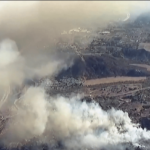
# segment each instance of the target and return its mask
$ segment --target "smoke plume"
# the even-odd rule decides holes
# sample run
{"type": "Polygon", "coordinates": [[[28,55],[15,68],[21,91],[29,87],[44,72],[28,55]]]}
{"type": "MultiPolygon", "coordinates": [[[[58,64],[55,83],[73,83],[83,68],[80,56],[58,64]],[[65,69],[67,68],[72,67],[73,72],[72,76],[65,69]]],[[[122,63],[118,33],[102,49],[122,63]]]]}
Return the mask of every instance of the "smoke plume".
{"type": "Polygon", "coordinates": [[[0,43],[0,75],[1,82],[0,83],[0,87],[7,86],[14,83],[17,84],[18,82],[18,84],[22,83],[23,77],[24,77],[23,70],[24,61],[19,52],[17,47],[16,43],[8,39],[6,39],[0,43]]]}
{"type": "Polygon", "coordinates": [[[80,149],[84,148],[89,149],[103,149],[101,148],[110,149],[123,149],[127,148],[123,145],[131,143],[135,146],[138,145],[140,141],[149,140],[150,138],[150,132],[142,129],[138,127],[138,125],[133,124],[127,113],[122,112],[124,111],[112,109],[107,111],[102,110],[98,103],[94,103],[81,102],[80,95],[75,96],[68,98],[60,96],[50,97],[46,95],[43,89],[39,87],[32,87],[27,90],[25,95],[21,99],[19,106],[18,114],[14,118],[7,126],[8,130],[3,138],[5,142],[20,142],[24,139],[29,140],[37,136],[40,140],[49,144],[54,140],[56,145],[59,140],[66,149],[80,149]]]}
{"type": "Polygon", "coordinates": [[[136,18],[140,14],[149,10],[150,7],[149,2],[143,1],[139,2],[133,1],[135,2],[123,1],[122,2],[116,1],[105,1],[107,2],[99,1],[86,1],[88,2],[78,1],[63,2],[57,1],[53,2],[45,1],[39,2],[41,1],[30,2],[32,1],[18,1],[16,2],[0,2],[0,41],[8,37],[13,40],[16,41],[19,48],[22,53],[29,57],[32,56],[34,58],[35,54],[41,54],[46,51],[47,52],[46,48],[51,48],[55,41],[60,35],[64,31],[68,31],[72,29],[72,28],[76,28],[80,27],[84,29],[88,28],[94,30],[98,28],[106,27],[109,22],[111,22],[125,19],[128,13],[132,14],[130,16],[131,20],[136,18]]]}
{"type": "Polygon", "coordinates": [[[73,30],[78,32],[81,27],[85,37],[89,34],[91,37],[81,42],[81,45],[85,46],[92,41],[98,27],[103,28],[110,22],[124,20],[126,18],[126,14],[130,13],[130,17],[131,21],[138,16],[137,9],[140,13],[148,11],[149,7],[149,2],[63,2],[21,2],[0,2],[0,88],[0,109],[2,112],[9,109],[9,120],[6,122],[4,134],[0,135],[1,143],[8,145],[11,143],[21,143],[25,140],[29,141],[34,138],[39,139],[41,143],[44,142],[50,146],[54,144],[58,149],[57,145],[60,141],[63,148],[70,150],[91,149],[126,149],[125,145],[130,146],[130,142],[133,146],[142,145],[142,142],[150,139],[150,132],[142,129],[137,125],[133,124],[127,113],[120,110],[110,109],[112,110],[105,111],[96,103],[81,102],[81,95],[71,96],[69,98],[58,95],[54,97],[46,94],[44,88],[40,87],[27,87],[25,91],[22,87],[26,86],[26,80],[31,80],[35,77],[40,79],[47,76],[51,78],[55,77],[60,71],[69,67],[74,64],[74,56],[71,54],[66,55],[57,50],[56,47],[57,42],[60,37],[64,40],[69,39],[71,45],[75,40],[80,41],[80,39],[74,39],[74,35],[70,34],[73,30]],[[63,31],[64,35],[61,34],[63,31]]]}

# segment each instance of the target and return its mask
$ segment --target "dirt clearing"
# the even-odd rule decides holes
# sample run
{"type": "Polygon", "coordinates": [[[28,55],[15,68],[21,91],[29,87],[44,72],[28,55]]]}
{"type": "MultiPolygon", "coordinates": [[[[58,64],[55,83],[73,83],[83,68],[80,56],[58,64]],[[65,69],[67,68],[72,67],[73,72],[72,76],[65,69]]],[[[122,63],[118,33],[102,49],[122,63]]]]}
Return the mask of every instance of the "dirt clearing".
{"type": "Polygon", "coordinates": [[[85,86],[92,85],[96,85],[108,83],[124,82],[127,81],[137,81],[146,80],[146,77],[107,77],[109,78],[104,78],[96,79],[86,80],[84,83],[85,86]]]}

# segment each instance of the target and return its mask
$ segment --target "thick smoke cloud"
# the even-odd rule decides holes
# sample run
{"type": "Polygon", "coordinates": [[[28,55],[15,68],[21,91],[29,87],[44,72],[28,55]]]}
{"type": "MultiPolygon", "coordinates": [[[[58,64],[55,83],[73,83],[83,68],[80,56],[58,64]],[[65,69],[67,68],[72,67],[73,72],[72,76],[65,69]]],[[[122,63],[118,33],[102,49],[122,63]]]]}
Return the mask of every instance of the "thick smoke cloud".
{"type": "Polygon", "coordinates": [[[28,56],[34,56],[36,52],[41,54],[47,50],[43,47],[52,47],[56,40],[64,30],[68,31],[73,28],[79,28],[77,27],[86,28],[91,28],[95,29],[98,27],[105,27],[110,21],[125,20],[127,13],[131,13],[133,17],[139,15],[139,13],[148,11],[150,7],[149,2],[141,1],[143,2],[128,2],[109,1],[105,2],[101,1],[100,2],[92,1],[82,2],[84,1],[60,2],[59,1],[53,2],[45,1],[39,2],[41,1],[33,2],[24,2],[19,1],[15,2],[0,2],[0,41],[4,38],[8,38],[8,37],[17,42],[17,44],[22,52],[28,56]]]}
{"type": "Polygon", "coordinates": [[[17,116],[7,125],[8,130],[4,137],[6,143],[22,141],[24,139],[29,140],[30,138],[37,137],[42,141],[50,144],[52,140],[55,140],[55,143],[61,141],[62,145],[67,149],[80,149],[84,148],[89,149],[99,149],[104,148],[108,149],[112,148],[117,149],[125,149],[124,144],[127,143],[131,143],[136,146],[139,144],[140,140],[150,140],[150,132],[137,127],[138,125],[133,124],[127,113],[120,110],[116,110],[112,109],[107,111],[102,110],[98,103],[88,103],[80,101],[80,95],[75,96],[68,98],[60,96],[50,97],[44,93],[43,88],[37,87],[30,87],[27,91],[24,97],[21,99],[17,116]]]}
{"type": "Polygon", "coordinates": [[[0,43],[0,77],[1,81],[0,83],[0,87],[3,86],[8,86],[10,84],[14,84],[12,83],[18,84],[22,83],[23,77],[24,79],[23,69],[24,61],[19,52],[17,47],[16,43],[8,39],[6,39],[0,43]]]}
{"type": "MultiPolygon", "coordinates": [[[[19,100],[14,88],[23,86],[26,79],[32,80],[35,76],[41,78],[47,76],[52,77],[58,74],[62,69],[66,69],[73,64],[73,57],[63,55],[56,51],[55,45],[59,37],[64,30],[69,31],[73,28],[80,27],[86,29],[101,27],[103,27],[111,21],[123,20],[126,16],[126,13],[132,13],[136,18],[137,16],[136,10],[143,12],[148,10],[147,2],[64,2],[17,2],[0,2],[0,77],[0,95],[2,98],[0,101],[0,107],[1,111],[9,106],[10,110],[10,119],[5,125],[6,130],[4,134],[0,136],[1,142],[7,145],[12,142],[21,142],[26,139],[29,140],[35,137],[39,138],[40,140],[49,144],[54,140],[54,144],[60,141],[66,149],[80,149],[84,148],[89,149],[98,149],[102,148],[111,149],[124,149],[124,143],[131,143],[136,146],[141,140],[149,140],[150,136],[150,132],[142,129],[133,124],[127,114],[119,110],[114,110],[104,111],[99,107],[97,103],[88,103],[80,101],[80,96],[70,96],[70,98],[63,97],[59,95],[55,97],[51,97],[46,94],[43,88],[39,87],[29,87],[19,100]],[[13,108],[17,105],[17,109],[13,108]]],[[[90,42],[85,41],[84,46],[90,42]]],[[[71,36],[65,35],[67,39],[71,36]]]]}
{"type": "Polygon", "coordinates": [[[19,1],[13,2],[10,1],[6,2],[0,2],[0,41],[6,38],[9,38],[16,42],[21,54],[25,56],[27,60],[28,65],[36,64],[37,66],[41,64],[40,58],[44,59],[48,62],[50,56],[54,53],[56,48],[55,46],[60,36],[64,39],[72,38],[69,43],[74,43],[74,37],[69,35],[60,35],[64,31],[69,31],[73,28],[77,28],[80,27],[84,29],[88,29],[94,31],[87,35],[91,37],[80,40],[82,44],[85,48],[92,40],[95,35],[97,28],[101,28],[106,27],[109,22],[111,22],[125,19],[128,13],[133,14],[129,17],[134,19],[136,17],[141,13],[149,10],[149,2],[135,2],[121,2],[115,1],[103,2],[89,1],[85,2],[81,1],[63,2],[55,1],[57,2],[41,1],[43,2],[37,1],[33,2],[27,1],[19,1]]]}
{"type": "Polygon", "coordinates": [[[13,103],[17,97],[27,80],[31,81],[36,77],[40,79],[46,76],[51,77],[51,78],[56,76],[61,70],[66,69],[72,65],[73,64],[73,60],[69,60],[67,55],[67,57],[61,57],[56,54],[46,56],[44,55],[39,56],[34,62],[34,58],[32,59],[32,63],[29,61],[27,57],[23,56],[21,52],[19,50],[15,42],[9,39],[6,39],[0,42],[0,81],[1,79],[0,86],[0,98],[1,96],[0,104],[0,108],[3,109],[13,103]],[[21,90],[16,90],[19,89],[21,90]]]}

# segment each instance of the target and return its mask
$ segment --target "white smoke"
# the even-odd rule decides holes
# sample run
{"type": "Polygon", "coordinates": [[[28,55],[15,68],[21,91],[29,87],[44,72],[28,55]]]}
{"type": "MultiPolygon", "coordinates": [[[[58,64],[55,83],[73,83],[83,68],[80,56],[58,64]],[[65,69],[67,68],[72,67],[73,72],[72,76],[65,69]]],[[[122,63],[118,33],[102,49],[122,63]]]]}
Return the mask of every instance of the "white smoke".
{"type": "Polygon", "coordinates": [[[94,102],[93,103],[81,102],[79,95],[72,97],[68,98],[60,96],[53,97],[49,97],[45,93],[43,89],[38,87],[33,87],[28,89],[25,95],[20,102],[20,108],[17,115],[14,119],[14,125],[11,121],[7,126],[9,133],[4,139],[12,142],[20,141],[24,139],[28,139],[38,136],[42,140],[45,134],[46,137],[45,142],[49,143],[54,138],[56,142],[61,141],[63,145],[66,149],[99,149],[103,148],[108,149],[124,149],[124,143],[131,143],[136,146],[140,141],[149,140],[150,138],[150,131],[144,130],[137,125],[133,124],[127,113],[122,112],[124,111],[112,109],[107,111],[102,110],[98,103],[94,102]]]}
{"type": "Polygon", "coordinates": [[[45,124],[47,123],[48,117],[48,112],[47,108],[48,106],[48,102],[46,101],[43,89],[37,88],[29,88],[26,92],[26,93],[22,99],[20,108],[19,109],[16,116],[13,120],[13,124],[11,121],[8,125],[9,134],[8,135],[7,140],[9,140],[9,137],[12,141],[11,137],[13,137],[13,140],[16,141],[20,141],[24,139],[29,139],[35,136],[42,135],[45,129],[45,124]]]}
{"type": "Polygon", "coordinates": [[[0,61],[1,59],[0,64],[0,66],[3,67],[15,61],[16,61],[17,57],[19,56],[19,52],[18,51],[15,43],[9,40],[6,40],[2,42],[0,46],[0,61]]]}
{"type": "Polygon", "coordinates": [[[0,80],[1,80],[0,84],[0,88],[7,87],[12,84],[19,84],[19,86],[22,82],[24,77],[24,60],[22,56],[20,54],[18,50],[17,46],[15,42],[9,39],[5,39],[7,40],[3,40],[0,44],[0,80]]]}
{"type": "Polygon", "coordinates": [[[21,93],[21,89],[26,85],[26,80],[31,80],[35,77],[42,78],[46,76],[53,77],[55,77],[61,70],[66,69],[72,65],[73,65],[73,59],[69,62],[67,56],[64,58],[65,57],[61,57],[57,56],[57,53],[51,55],[51,50],[48,55],[47,53],[33,58],[32,60],[21,53],[18,48],[16,44],[13,40],[7,39],[6,39],[0,42],[0,107],[1,111],[6,109],[5,108],[13,104],[16,100],[19,93],[21,93]]]}
{"type": "Polygon", "coordinates": [[[49,75],[50,76],[55,75],[60,71],[63,69],[65,69],[72,65],[73,65],[73,60],[69,62],[67,62],[67,59],[59,58],[56,56],[55,55],[51,56],[51,54],[38,56],[37,60],[36,57],[32,58],[32,61],[31,61],[25,56],[21,55],[20,51],[19,51],[17,46],[15,42],[14,41],[9,39],[4,39],[6,40],[1,41],[0,46],[0,81],[1,79],[0,85],[5,85],[14,84],[21,84],[25,77],[26,78],[31,78],[35,75],[42,77],[49,75]]]}

